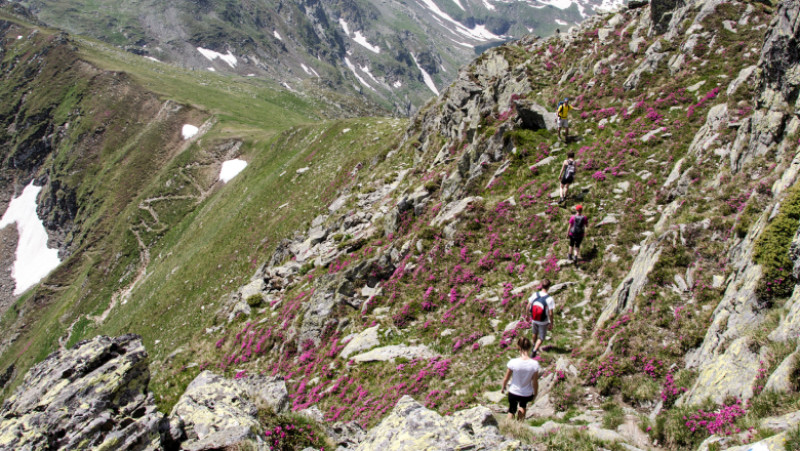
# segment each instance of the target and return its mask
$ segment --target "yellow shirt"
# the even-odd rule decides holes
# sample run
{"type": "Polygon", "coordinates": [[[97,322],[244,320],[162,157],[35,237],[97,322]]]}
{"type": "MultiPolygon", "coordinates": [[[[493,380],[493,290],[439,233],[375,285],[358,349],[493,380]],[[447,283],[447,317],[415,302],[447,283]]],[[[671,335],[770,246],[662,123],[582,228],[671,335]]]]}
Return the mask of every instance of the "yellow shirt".
{"type": "Polygon", "coordinates": [[[573,108],[568,104],[564,103],[566,104],[562,104],[559,108],[557,113],[559,118],[564,119],[566,119],[570,110],[573,108]]]}

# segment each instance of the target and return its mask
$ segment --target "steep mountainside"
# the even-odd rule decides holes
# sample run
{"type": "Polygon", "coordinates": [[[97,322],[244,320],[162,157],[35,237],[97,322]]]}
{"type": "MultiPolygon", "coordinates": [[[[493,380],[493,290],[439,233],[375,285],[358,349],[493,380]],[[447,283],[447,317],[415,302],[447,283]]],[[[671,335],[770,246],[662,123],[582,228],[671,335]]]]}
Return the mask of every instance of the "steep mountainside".
{"type": "MultiPolygon", "coordinates": [[[[326,84],[374,98],[389,108],[404,114],[411,112],[452,81],[459,67],[467,63],[488,46],[531,33],[549,35],[558,28],[565,29],[592,14],[602,3],[594,0],[573,2],[537,0],[496,1],[491,0],[337,1],[333,2],[288,0],[228,1],[134,1],[34,0],[25,2],[43,22],[80,34],[89,35],[155,59],[201,70],[212,70],[267,77],[284,83],[287,88],[303,92],[309,84],[326,84]]],[[[607,8],[615,3],[607,0],[601,5],[607,8]]]]}
{"type": "MultiPolygon", "coordinates": [[[[193,188],[177,181],[191,166],[185,159],[168,166],[146,190],[120,219],[120,240],[150,235],[136,265],[112,266],[128,277],[97,275],[112,282],[88,285],[102,294],[84,293],[84,282],[98,272],[86,267],[84,279],[60,278],[65,295],[41,316],[6,314],[0,327],[20,334],[8,340],[0,359],[6,400],[0,412],[0,444],[24,445],[24,440],[80,441],[81,437],[30,426],[47,423],[68,407],[63,394],[79,392],[87,380],[115,380],[109,358],[120,358],[136,377],[119,376],[114,388],[125,394],[108,409],[109,438],[128,425],[143,439],[129,450],[155,446],[211,449],[227,446],[296,449],[315,447],[430,449],[469,447],[480,449],[800,449],[800,319],[800,184],[800,0],[784,0],[775,6],[757,2],[698,0],[681,3],[658,0],[589,19],[573,30],[544,40],[532,36],[488,51],[459,73],[455,82],[411,120],[357,119],[272,128],[268,137],[254,124],[231,121],[231,104],[217,105],[212,116],[228,122],[194,144],[192,157],[200,162],[232,141],[252,165],[228,186],[199,185],[209,195],[166,222],[179,197],[193,188]],[[539,360],[543,368],[540,392],[525,424],[497,423],[491,413],[504,414],[499,386],[516,337],[530,334],[524,301],[548,277],[557,306],[555,324],[539,360]],[[578,263],[566,259],[566,223],[579,202],[590,220],[578,263]],[[51,356],[22,380],[23,371],[55,348],[56,336],[68,345],[101,334],[139,333],[152,361],[143,373],[141,345],[136,337],[97,338],[51,356]],[[575,152],[579,171],[566,203],[558,204],[558,173],[567,152],[575,152]],[[555,137],[553,111],[564,96],[572,96],[572,137],[564,144],[555,137]],[[74,356],[88,355],[99,364],[62,372],[74,356]],[[169,208],[155,213],[142,205],[169,198],[169,208]],[[32,403],[30,393],[43,393],[54,402],[32,403]],[[133,420],[119,419],[119,410],[140,412],[133,420]]],[[[17,304],[32,308],[49,281],[17,304]]],[[[86,426],[85,440],[101,444],[107,437],[86,426]]],[[[95,416],[109,403],[86,403],[95,416]]]]}

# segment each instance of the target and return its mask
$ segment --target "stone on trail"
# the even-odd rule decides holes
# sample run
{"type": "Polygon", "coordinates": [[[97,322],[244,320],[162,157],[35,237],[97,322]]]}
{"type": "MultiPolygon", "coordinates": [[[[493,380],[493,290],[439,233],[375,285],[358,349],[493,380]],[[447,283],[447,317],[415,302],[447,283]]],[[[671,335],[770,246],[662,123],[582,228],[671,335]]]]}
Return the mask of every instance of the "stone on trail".
{"type": "Polygon", "coordinates": [[[376,426],[368,432],[364,440],[355,450],[362,451],[385,450],[401,451],[463,449],[518,449],[521,445],[519,441],[506,440],[499,432],[496,421],[492,413],[488,408],[481,406],[455,413],[451,416],[444,417],[418,403],[407,394],[399,400],[391,413],[376,426]]]}

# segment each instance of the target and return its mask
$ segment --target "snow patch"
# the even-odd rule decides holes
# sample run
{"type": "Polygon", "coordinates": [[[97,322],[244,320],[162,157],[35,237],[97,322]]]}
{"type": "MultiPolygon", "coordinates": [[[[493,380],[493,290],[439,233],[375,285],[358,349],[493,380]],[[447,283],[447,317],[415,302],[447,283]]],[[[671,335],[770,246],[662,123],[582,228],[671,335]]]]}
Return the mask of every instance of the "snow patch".
{"type": "Polygon", "coordinates": [[[215,68],[211,67],[208,67],[207,70],[212,72],[216,72],[215,68]]]}
{"type": "Polygon", "coordinates": [[[487,0],[483,0],[483,4],[486,9],[492,11],[493,11],[496,9],[494,5],[493,5],[487,0]]]}
{"type": "Polygon", "coordinates": [[[195,136],[199,132],[199,128],[193,125],[189,124],[184,124],[182,130],[182,135],[184,140],[190,139],[191,138],[195,136]]]}
{"type": "Polygon", "coordinates": [[[439,92],[437,88],[430,75],[419,65],[418,61],[415,56],[416,55],[411,54],[413,60],[415,64],[422,74],[423,75],[423,79],[426,85],[436,96],[439,96],[439,92]]]}
{"type": "Polygon", "coordinates": [[[293,93],[299,93],[299,92],[292,88],[288,83],[284,82],[280,83],[288,90],[293,93]]]}
{"type": "Polygon", "coordinates": [[[465,9],[459,0],[453,0],[454,2],[462,11],[466,11],[465,9]]]}
{"type": "Polygon", "coordinates": [[[355,76],[360,83],[366,87],[374,91],[377,91],[364,79],[363,79],[357,71],[356,67],[350,61],[346,56],[344,60],[346,65],[351,71],[355,76]]]}
{"type": "Polygon", "coordinates": [[[239,159],[234,159],[223,162],[219,175],[219,179],[224,183],[228,182],[235,177],[246,168],[247,162],[243,160],[239,159]]]}
{"type": "Polygon", "coordinates": [[[456,44],[469,48],[474,48],[474,45],[458,41],[452,39],[450,40],[456,44]]]}
{"type": "Polygon", "coordinates": [[[304,71],[309,75],[312,75],[318,77],[316,78],[320,78],[319,74],[312,68],[310,68],[304,64],[301,63],[301,66],[304,71]]]}
{"type": "Polygon", "coordinates": [[[281,41],[283,41],[283,39],[280,34],[279,34],[277,30],[274,30],[273,34],[275,38],[281,41]]]}
{"type": "Polygon", "coordinates": [[[19,295],[40,281],[60,264],[57,249],[48,249],[47,244],[48,236],[42,222],[37,215],[37,197],[42,188],[35,186],[32,181],[23,191],[21,195],[10,202],[6,211],[0,220],[0,228],[16,223],[19,236],[16,252],[16,259],[12,268],[12,276],[16,283],[14,295],[19,295]]]}
{"type": "Polygon", "coordinates": [[[402,83],[400,81],[396,81],[393,85],[394,88],[398,88],[402,87],[402,83]]]}
{"type": "Polygon", "coordinates": [[[384,84],[376,78],[371,72],[369,67],[367,66],[362,66],[359,68],[371,78],[376,84],[380,85],[384,84]]]}
{"type": "Polygon", "coordinates": [[[225,62],[233,68],[235,68],[238,62],[237,58],[229,50],[226,54],[222,54],[209,49],[205,49],[201,47],[197,47],[197,50],[205,57],[209,60],[213,61],[218,58],[225,62]]]}
{"type": "Polygon", "coordinates": [[[161,61],[151,56],[145,56],[145,59],[147,59],[151,61],[160,63],[161,61]]]}
{"type": "Polygon", "coordinates": [[[371,45],[362,34],[360,31],[356,31],[353,38],[354,41],[362,46],[375,53],[378,54],[380,53],[380,47],[371,45]]]}
{"type": "Polygon", "coordinates": [[[339,24],[340,24],[343,30],[348,38],[350,36],[350,32],[349,27],[346,21],[342,18],[339,19],[339,24]]]}
{"type": "Polygon", "coordinates": [[[555,18],[555,23],[559,25],[564,26],[568,25],[568,23],[562,20],[556,19],[555,18]]]}
{"type": "Polygon", "coordinates": [[[342,133],[345,134],[349,132],[350,131],[352,130],[350,128],[346,128],[342,130],[342,133]]]}
{"type": "MultiPolygon", "coordinates": [[[[501,40],[502,37],[494,34],[487,30],[484,25],[479,25],[471,29],[468,28],[448,15],[443,11],[431,0],[417,0],[420,4],[428,9],[436,16],[447,22],[455,28],[449,30],[455,34],[458,34],[475,40],[482,41],[501,40]]],[[[554,0],[557,1],[562,1],[571,2],[571,0],[554,0]]]]}

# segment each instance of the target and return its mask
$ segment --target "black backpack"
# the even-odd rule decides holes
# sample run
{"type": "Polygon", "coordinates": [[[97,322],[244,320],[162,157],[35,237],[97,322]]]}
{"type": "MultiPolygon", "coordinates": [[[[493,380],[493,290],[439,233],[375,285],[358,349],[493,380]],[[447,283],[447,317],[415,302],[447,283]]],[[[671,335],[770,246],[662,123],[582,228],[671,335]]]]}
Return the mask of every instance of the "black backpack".
{"type": "Polygon", "coordinates": [[[576,172],[575,162],[576,161],[572,160],[568,162],[564,172],[563,181],[567,183],[572,183],[576,172]]]}
{"type": "Polygon", "coordinates": [[[574,221],[572,227],[572,236],[583,236],[585,228],[585,216],[578,214],[574,216],[574,221]]]}

